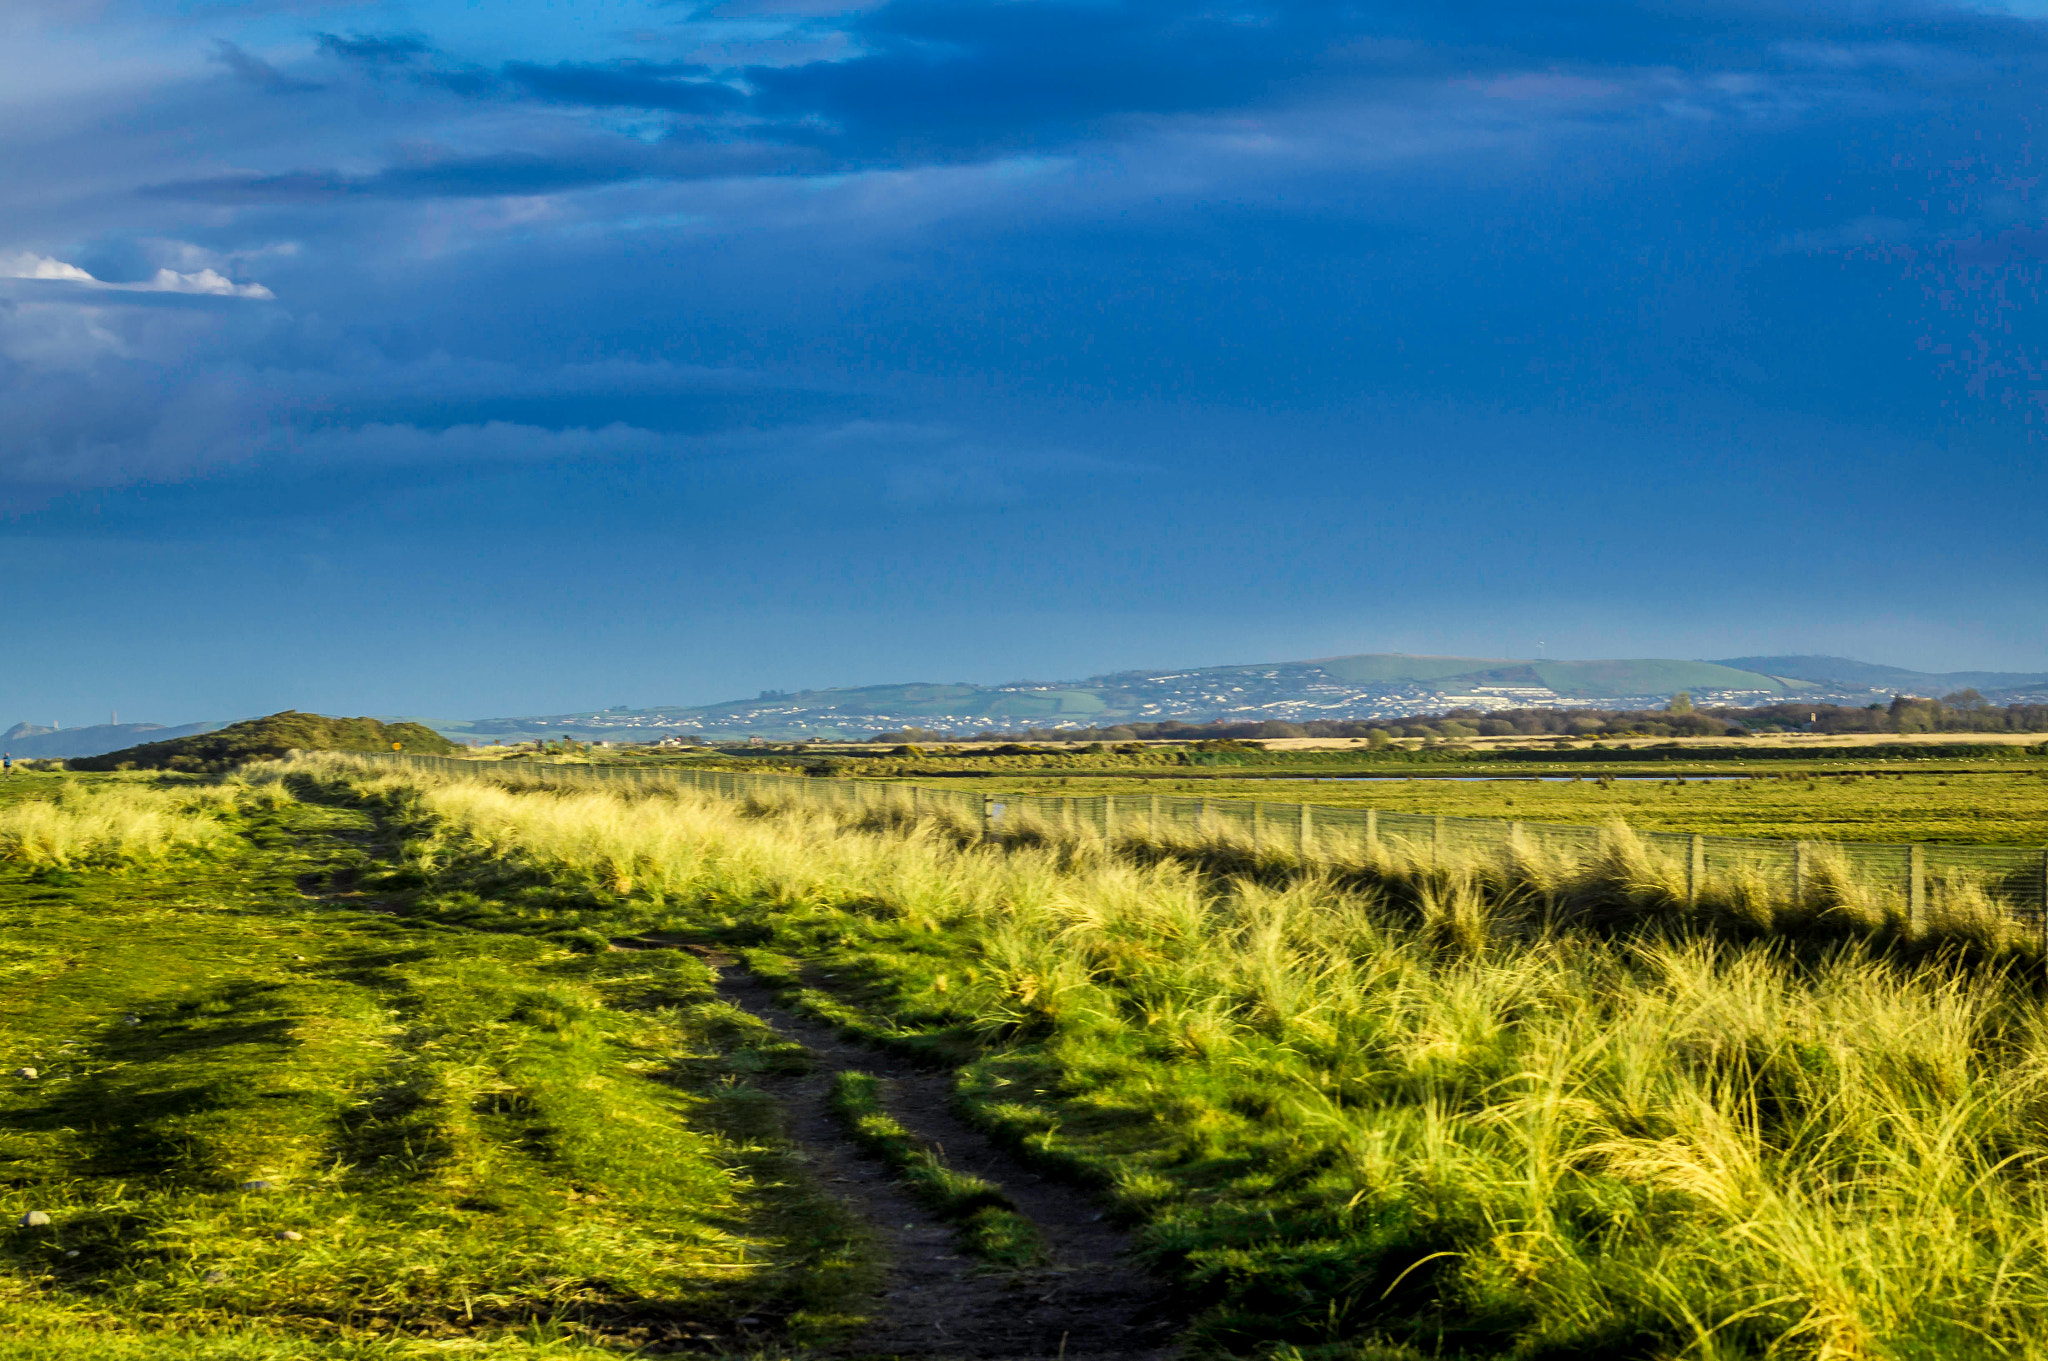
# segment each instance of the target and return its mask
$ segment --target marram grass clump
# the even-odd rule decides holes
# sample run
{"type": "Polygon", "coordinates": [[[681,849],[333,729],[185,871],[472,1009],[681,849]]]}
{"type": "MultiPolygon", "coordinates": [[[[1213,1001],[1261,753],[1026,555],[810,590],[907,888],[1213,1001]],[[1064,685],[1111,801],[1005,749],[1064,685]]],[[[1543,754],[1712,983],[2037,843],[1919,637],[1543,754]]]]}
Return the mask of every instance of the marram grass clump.
{"type": "Polygon", "coordinates": [[[36,868],[108,867],[157,863],[175,855],[220,850],[235,841],[234,833],[223,819],[241,800],[266,798],[244,785],[187,785],[163,790],[143,783],[61,780],[37,788],[32,796],[0,807],[0,861],[36,868]]]}

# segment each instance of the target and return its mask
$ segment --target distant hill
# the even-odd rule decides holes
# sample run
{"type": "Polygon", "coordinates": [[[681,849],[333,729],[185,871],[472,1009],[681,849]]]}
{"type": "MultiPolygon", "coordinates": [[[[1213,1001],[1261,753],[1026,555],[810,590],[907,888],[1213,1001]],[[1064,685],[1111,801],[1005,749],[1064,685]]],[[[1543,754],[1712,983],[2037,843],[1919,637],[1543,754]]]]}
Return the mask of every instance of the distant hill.
{"type": "Polygon", "coordinates": [[[1134,671],[1061,682],[1020,681],[1002,685],[916,683],[760,694],[756,699],[693,707],[623,708],[535,717],[433,722],[431,727],[464,742],[570,735],[582,739],[646,740],[669,733],[720,736],[854,738],[912,726],[951,732],[1181,720],[1187,722],[1395,718],[1452,709],[1595,704],[1653,707],[1684,689],[1702,703],[1751,704],[1795,697],[1825,698],[1826,686],[1715,662],[1667,659],[1557,660],[1363,654],[1312,660],[1200,668],[1178,672],[1134,671]]]}
{"type": "Polygon", "coordinates": [[[0,735],[0,749],[20,759],[39,759],[94,756],[135,744],[141,740],[160,741],[213,731],[225,726],[224,722],[204,722],[171,727],[149,723],[95,725],[65,730],[20,722],[0,735]]]}
{"type": "Polygon", "coordinates": [[[1905,691],[1934,697],[1968,688],[1984,692],[2032,688],[2048,683],[2048,673],[2023,673],[1976,671],[1928,673],[1829,656],[1798,655],[1733,658],[1719,664],[1819,683],[1863,686],[1875,690],[1905,691]]]}
{"type": "Polygon", "coordinates": [[[400,743],[405,751],[440,755],[456,750],[455,745],[429,728],[413,723],[388,724],[372,718],[335,718],[286,710],[270,716],[233,723],[210,732],[142,744],[66,762],[70,769],[86,771],[141,769],[200,772],[218,772],[252,760],[280,757],[292,750],[387,751],[400,743]]]}
{"type": "MultiPolygon", "coordinates": [[[[1544,687],[1564,697],[1599,699],[1669,694],[1678,690],[1699,691],[1738,690],[1785,694],[1805,688],[1773,675],[1721,663],[1664,659],[1632,659],[1584,661],[1482,659],[1449,657],[1418,657],[1399,654],[1366,654],[1284,665],[1316,667],[1340,680],[1362,683],[1453,683],[1452,688],[1544,687]]],[[[1261,667],[1223,669],[1258,671],[1261,667]]]]}

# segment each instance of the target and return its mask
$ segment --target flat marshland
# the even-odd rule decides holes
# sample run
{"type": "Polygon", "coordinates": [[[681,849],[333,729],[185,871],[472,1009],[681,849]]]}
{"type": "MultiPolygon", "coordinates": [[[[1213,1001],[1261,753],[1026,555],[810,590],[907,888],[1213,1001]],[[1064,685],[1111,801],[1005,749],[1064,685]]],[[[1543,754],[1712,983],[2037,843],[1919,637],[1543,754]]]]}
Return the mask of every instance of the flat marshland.
{"type": "MultiPolygon", "coordinates": [[[[1321,867],[1225,844],[1118,842],[1016,826],[997,841],[911,808],[820,809],[659,793],[559,792],[391,773],[335,758],[256,768],[225,785],[65,787],[32,800],[82,810],[102,796],[162,807],[222,831],[130,852],[111,842],[55,860],[6,840],[10,989],[0,1010],[5,1063],[40,1069],[4,1089],[10,1208],[47,1210],[50,1228],[10,1231],[0,1355],[145,1354],[169,1335],[190,1355],[626,1352],[649,1343],[773,1356],[844,1355],[889,1300],[877,1244],[787,1147],[772,1075],[803,1060],[712,991],[711,970],[686,952],[607,949],[616,940],[692,944],[881,1054],[953,1075],[960,1110],[1042,1171],[1086,1187],[1158,1275],[1159,1305],[1191,1355],[1355,1358],[2006,1357],[2048,1354],[2048,1057],[2048,1020],[2033,933],[1960,908],[1907,927],[1852,896],[1790,906],[1739,894],[1688,907],[1670,869],[1618,837],[1597,863],[1497,871],[1379,856],[1321,867]]],[[[842,1077],[835,1090],[851,1131],[941,1198],[982,1194],[900,1142],[886,1087],[842,1077]]],[[[898,1355],[1055,1355],[1054,1347],[951,1353],[940,1342],[898,1355]]],[[[1001,1221],[1012,1251],[1035,1226],[1001,1221]]]]}

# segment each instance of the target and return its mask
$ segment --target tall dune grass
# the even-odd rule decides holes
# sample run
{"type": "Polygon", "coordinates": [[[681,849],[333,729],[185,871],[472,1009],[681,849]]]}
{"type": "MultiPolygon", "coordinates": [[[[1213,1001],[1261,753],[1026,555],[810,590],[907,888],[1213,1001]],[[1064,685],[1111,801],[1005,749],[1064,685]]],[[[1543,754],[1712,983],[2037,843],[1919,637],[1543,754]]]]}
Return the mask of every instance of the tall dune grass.
{"type": "MultiPolygon", "coordinates": [[[[1617,839],[1603,867],[1526,865],[1518,882],[1481,868],[1383,859],[1372,872],[1216,875],[1217,848],[1142,856],[1055,835],[984,845],[944,821],[591,793],[557,794],[371,774],[360,787],[411,810],[417,867],[521,866],[636,912],[707,924],[750,923],[774,949],[861,967],[869,1007],[911,1024],[971,1026],[988,1046],[965,1086],[984,1118],[1099,1178],[1144,1227],[1149,1248],[1206,1307],[1199,1334],[1216,1351],[1366,1357],[1451,1351],[1502,1356],[1879,1358],[2048,1355],[2048,1008],[2015,967],[1965,966],[1934,953],[1912,960],[1851,939],[1796,951],[1782,942],[1590,929],[1670,907],[1669,870],[1617,839]]],[[[1775,904],[1748,907],[1767,926],[1775,904]]]]}
{"type": "MultiPolygon", "coordinates": [[[[1431,904],[1454,899],[1486,902],[1493,930],[1519,935],[1566,925],[1629,929],[1648,924],[1742,936],[1858,937],[1915,949],[1963,949],[1981,957],[2039,957],[2042,947],[2041,925],[2002,906],[1984,878],[1958,870],[1930,876],[1921,913],[1911,919],[1896,885],[1877,885],[1856,869],[1838,844],[1810,843],[1797,890],[1759,865],[1720,867],[1697,885],[1690,884],[1684,858],[1618,821],[1603,826],[1597,849],[1578,856],[1540,847],[1518,835],[1500,849],[1443,848],[1390,836],[1372,840],[1324,833],[1309,857],[1285,847],[1256,845],[1234,828],[1170,828],[1128,832],[1110,839],[1115,850],[1140,859],[1170,859],[1203,867],[1212,874],[1275,881],[1318,876],[1380,891],[1388,901],[1427,915],[1431,904]]],[[[1093,840],[1088,832],[1021,823],[1003,833],[1014,844],[1093,840]]]]}
{"type": "Polygon", "coordinates": [[[168,788],[134,782],[74,781],[61,782],[48,795],[0,807],[0,859],[37,868],[103,867],[155,863],[177,854],[217,850],[233,840],[233,832],[221,821],[221,813],[242,799],[271,797],[246,785],[187,785],[168,788]]]}

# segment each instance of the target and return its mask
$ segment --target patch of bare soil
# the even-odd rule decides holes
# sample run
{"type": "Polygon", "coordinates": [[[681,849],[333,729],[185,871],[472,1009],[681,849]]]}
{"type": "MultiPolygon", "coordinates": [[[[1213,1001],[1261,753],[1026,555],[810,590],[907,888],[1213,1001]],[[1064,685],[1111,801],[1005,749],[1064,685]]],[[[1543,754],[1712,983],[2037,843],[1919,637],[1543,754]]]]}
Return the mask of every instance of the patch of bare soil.
{"type": "MultiPolygon", "coordinates": [[[[698,950],[718,970],[720,995],[807,1050],[817,1064],[813,1073],[763,1082],[783,1106],[788,1134],[823,1184],[864,1218],[889,1265],[869,1328],[833,1351],[835,1356],[933,1361],[1164,1361],[1177,1355],[1166,1287],[1136,1264],[1126,1239],[1084,1193],[1038,1174],[952,1111],[951,1079],[905,1063],[880,1049],[842,1038],[829,1027],[792,1013],[777,1002],[769,988],[727,955],[698,950]],[[827,1102],[835,1072],[861,1070],[882,1078],[888,1112],[953,1167],[993,1181],[1036,1226],[1053,1259],[1045,1269],[999,1271],[963,1252],[952,1229],[915,1200],[884,1164],[853,1144],[827,1102]]],[[[645,947],[669,943],[644,938],[626,944],[645,947]]]]}

